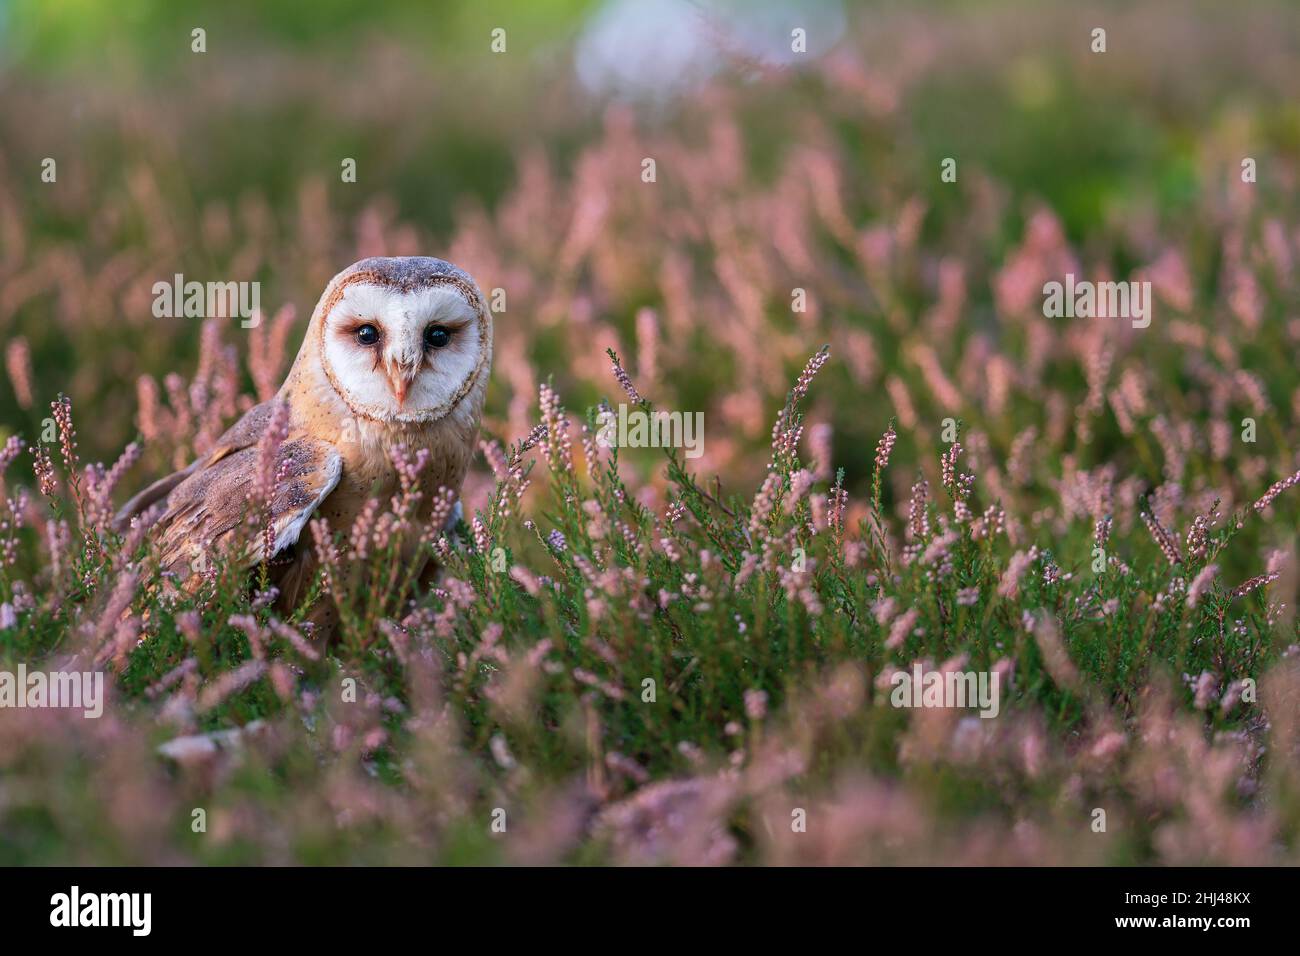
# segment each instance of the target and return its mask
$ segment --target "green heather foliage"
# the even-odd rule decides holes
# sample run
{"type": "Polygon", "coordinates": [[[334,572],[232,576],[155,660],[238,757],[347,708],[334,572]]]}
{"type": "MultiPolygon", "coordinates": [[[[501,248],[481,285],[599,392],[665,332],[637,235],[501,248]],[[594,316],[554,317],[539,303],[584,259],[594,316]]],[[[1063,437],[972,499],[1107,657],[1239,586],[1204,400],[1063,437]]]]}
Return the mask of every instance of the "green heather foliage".
{"type": "MultiPolygon", "coordinates": [[[[1300,112],[1272,63],[1295,59],[1296,12],[1261,4],[1260,22],[1182,21],[1174,42],[1157,15],[1112,12],[1107,60],[1087,52],[1085,16],[956,5],[916,16],[893,10],[845,39],[836,56],[801,70],[722,77],[666,115],[624,106],[483,110],[433,97],[428,65],[395,46],[352,51],[374,70],[375,95],[358,104],[321,54],[261,50],[256,106],[237,66],[222,80],[186,72],[149,95],[86,96],[79,127],[63,122],[93,83],[25,74],[28,90],[0,89],[0,304],[6,371],[0,400],[0,670],[104,670],[108,701],[99,720],[68,709],[0,708],[0,863],[1300,863],[1300,646],[1295,613],[1300,502],[1300,112]],[[297,543],[323,559],[309,600],[281,620],[265,581],[212,555],[194,592],[161,575],[148,530],[111,531],[112,508],[152,479],[204,452],[239,413],[276,392],[324,281],[352,260],[372,254],[439,254],[504,294],[481,446],[453,533],[416,525],[413,483],[345,529],[314,522],[297,543]],[[263,322],[153,318],[151,288],[178,273],[197,280],[262,281],[263,322]],[[1041,287],[1070,273],[1094,280],[1151,281],[1154,320],[1045,317],[1041,287]],[[892,677],[915,666],[998,675],[1000,710],[893,707],[892,677]],[[601,412],[703,412],[704,448],[604,447],[601,412]],[[314,601],[338,604],[342,634],[324,648],[303,621],[314,601]],[[443,566],[431,593],[397,555],[412,539],[443,566]],[[367,129],[358,184],[338,181],[358,126],[367,129]],[[59,156],[58,183],[39,182],[43,156],[59,156]],[[939,180],[943,157],[958,157],[957,182],[939,180]],[[1258,181],[1241,182],[1242,157],[1258,160],[1258,181]],[[656,158],[657,182],[641,181],[642,158],[656,158]],[[436,127],[401,125],[423,108],[436,127]]],[[[538,104],[579,95],[559,73],[534,80],[538,104]]]]}

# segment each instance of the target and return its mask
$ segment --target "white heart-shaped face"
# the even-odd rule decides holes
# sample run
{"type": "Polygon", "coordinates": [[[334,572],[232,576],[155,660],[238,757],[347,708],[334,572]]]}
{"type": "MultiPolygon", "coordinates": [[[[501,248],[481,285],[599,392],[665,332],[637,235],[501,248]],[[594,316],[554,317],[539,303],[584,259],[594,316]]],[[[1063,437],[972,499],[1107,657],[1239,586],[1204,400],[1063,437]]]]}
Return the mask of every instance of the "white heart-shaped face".
{"type": "Polygon", "coordinates": [[[323,323],[322,356],[328,374],[355,412],[383,421],[421,422],[440,418],[468,391],[486,349],[484,320],[456,285],[441,284],[404,293],[392,287],[357,281],[346,286],[323,323]]]}

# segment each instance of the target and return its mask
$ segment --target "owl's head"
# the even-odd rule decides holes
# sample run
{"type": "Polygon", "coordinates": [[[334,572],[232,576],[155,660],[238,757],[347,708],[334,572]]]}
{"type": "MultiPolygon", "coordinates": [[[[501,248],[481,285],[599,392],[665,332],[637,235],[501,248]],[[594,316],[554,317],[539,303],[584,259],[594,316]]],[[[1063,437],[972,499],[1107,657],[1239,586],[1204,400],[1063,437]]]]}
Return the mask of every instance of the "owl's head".
{"type": "Polygon", "coordinates": [[[318,355],[328,380],[354,413],[380,422],[423,423],[441,419],[476,388],[487,374],[492,348],[491,316],[472,277],[444,260],[425,257],[373,258],[359,261],[336,276],[327,289],[315,316],[318,355]]]}

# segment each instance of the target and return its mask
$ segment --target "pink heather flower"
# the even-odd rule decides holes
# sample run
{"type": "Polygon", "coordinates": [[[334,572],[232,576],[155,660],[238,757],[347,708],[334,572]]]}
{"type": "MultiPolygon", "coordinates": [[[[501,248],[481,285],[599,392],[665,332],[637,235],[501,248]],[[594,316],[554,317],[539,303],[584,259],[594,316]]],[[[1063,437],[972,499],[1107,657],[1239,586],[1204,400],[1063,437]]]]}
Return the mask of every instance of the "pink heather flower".
{"type": "Polygon", "coordinates": [[[1012,442],[1007,463],[1007,470],[1013,484],[1020,486],[1026,485],[1032,477],[1033,464],[1030,460],[1039,436],[1036,426],[1029,426],[1015,437],[1012,442]]]}
{"type": "Polygon", "coordinates": [[[643,400],[629,376],[622,366],[617,354],[611,349],[606,349],[611,361],[612,368],[616,379],[634,404],[641,404],[643,400]]]}
{"type": "Polygon", "coordinates": [[[21,335],[10,340],[5,350],[5,365],[19,406],[24,409],[31,408],[34,401],[32,385],[33,374],[30,347],[26,339],[21,335]]]}
{"type": "Polygon", "coordinates": [[[759,555],[747,551],[742,553],[740,566],[734,575],[733,586],[737,589],[742,588],[759,568],[762,560],[759,555]]]}
{"type": "Polygon", "coordinates": [[[837,533],[842,533],[844,529],[844,516],[848,501],[848,494],[845,489],[838,487],[833,489],[827,497],[827,519],[829,527],[837,533]]]}
{"type": "Polygon", "coordinates": [[[1020,581],[1023,575],[1037,557],[1037,548],[1031,548],[1029,552],[1021,551],[1016,551],[1012,556],[1000,580],[998,591],[999,596],[1012,600],[1018,596],[1020,581]]]}
{"type": "Polygon", "coordinates": [[[892,597],[885,597],[872,604],[871,609],[873,615],[877,623],[883,627],[889,620],[897,610],[897,601],[892,597]]]}
{"type": "MultiPolygon", "coordinates": [[[[622,700],[625,696],[623,689],[611,683],[604,681],[597,675],[582,668],[573,668],[572,675],[578,682],[597,690],[612,700],[622,700]]],[[[592,600],[600,603],[597,598],[592,600]]],[[[593,602],[589,601],[589,605],[593,602]]]]}
{"type": "Polygon", "coordinates": [[[817,617],[823,613],[824,607],[816,590],[811,587],[800,588],[797,596],[810,616],[817,617]]]}
{"type": "Polygon", "coordinates": [[[810,358],[795,385],[792,391],[792,400],[797,401],[806,395],[813,379],[829,359],[829,346],[823,346],[814,356],[810,358]]]}
{"type": "Polygon", "coordinates": [[[755,536],[761,534],[764,525],[772,513],[775,503],[776,496],[781,483],[781,475],[776,472],[770,472],[766,477],[753,502],[749,526],[750,533],[755,536]]]}
{"type": "Polygon", "coordinates": [[[1236,587],[1229,593],[1233,597],[1241,597],[1263,586],[1270,584],[1281,575],[1275,572],[1254,576],[1236,587]]]}
{"type": "Polygon", "coordinates": [[[319,652],[313,647],[297,628],[273,619],[270,622],[270,627],[275,634],[285,640],[299,653],[306,658],[313,661],[318,660],[320,656],[319,652]]]}
{"type": "Polygon", "coordinates": [[[762,721],[766,715],[768,698],[767,692],[757,689],[751,689],[744,692],[744,707],[746,715],[751,721],[762,721]]]}
{"type": "Polygon", "coordinates": [[[803,425],[792,422],[793,414],[789,405],[779,411],[773,426],[771,436],[771,446],[773,450],[773,463],[792,457],[795,453],[803,432],[803,425]]]}
{"type": "Polygon", "coordinates": [[[145,441],[151,443],[161,435],[159,387],[155,379],[147,375],[142,375],[137,380],[136,386],[138,411],[136,421],[137,426],[145,441]]]}
{"type": "Polygon", "coordinates": [[[486,555],[490,549],[491,542],[488,536],[486,527],[478,514],[474,516],[472,523],[472,531],[475,543],[476,550],[481,554],[486,555]]]}
{"type": "Polygon", "coordinates": [[[125,475],[139,459],[143,449],[139,443],[134,441],[129,443],[112,467],[105,474],[103,480],[97,488],[98,494],[102,500],[102,504],[107,508],[112,494],[125,475]]]}
{"type": "Polygon", "coordinates": [[[1205,670],[1196,681],[1194,706],[1199,710],[1206,710],[1213,702],[1217,692],[1218,683],[1214,674],[1205,670]]]}
{"type": "Polygon", "coordinates": [[[638,372],[645,380],[653,382],[658,377],[658,348],[660,333],[658,316],[653,308],[643,307],[637,310],[635,318],[635,326],[638,350],[638,372]]]}
{"type": "Polygon", "coordinates": [[[930,527],[926,505],[928,497],[928,483],[924,477],[918,477],[917,482],[912,486],[908,512],[908,528],[912,538],[918,541],[925,540],[930,534],[930,527]]]}
{"type": "Polygon", "coordinates": [[[938,356],[934,349],[927,345],[918,345],[910,350],[910,357],[921,370],[927,388],[937,401],[947,410],[955,411],[962,407],[962,399],[959,391],[945,374],[938,356]]]}
{"type": "Polygon", "coordinates": [[[265,662],[255,659],[246,662],[235,669],[221,674],[200,695],[196,709],[201,713],[211,710],[229,697],[254,683],[264,675],[266,668],[265,662]]]}
{"type": "Polygon", "coordinates": [[[1267,491],[1253,506],[1257,512],[1262,511],[1268,507],[1279,494],[1300,482],[1300,469],[1296,472],[1272,485],[1267,491]]]}
{"type": "Polygon", "coordinates": [[[265,646],[267,639],[267,632],[253,615],[240,614],[228,617],[228,624],[244,632],[249,642],[251,653],[256,660],[265,660],[265,646]]]}
{"type": "Polygon", "coordinates": [[[1204,593],[1218,572],[1218,565],[1210,564],[1203,568],[1193,579],[1188,588],[1186,601],[1189,608],[1196,607],[1204,593]]]}
{"type": "Polygon", "coordinates": [[[892,650],[900,647],[913,630],[920,613],[914,608],[910,608],[895,619],[892,625],[884,646],[888,649],[892,650]]]}
{"type": "Polygon", "coordinates": [[[1245,683],[1241,680],[1229,682],[1220,701],[1220,709],[1221,715],[1226,716],[1233,710],[1240,701],[1245,688],[1245,683]]]}
{"type": "Polygon", "coordinates": [[[882,436],[877,444],[874,462],[877,469],[883,470],[888,464],[897,436],[893,423],[891,422],[886,431],[882,436]]]}
{"type": "Polygon", "coordinates": [[[1255,414],[1261,416],[1267,414],[1271,406],[1263,383],[1258,375],[1243,369],[1238,369],[1234,374],[1233,379],[1238,391],[1245,397],[1255,414]]]}
{"type": "Polygon", "coordinates": [[[351,556],[358,561],[363,561],[367,558],[374,528],[377,520],[380,503],[377,498],[370,498],[354,520],[350,533],[349,543],[351,556]]]}
{"type": "Polygon", "coordinates": [[[1124,746],[1126,742],[1125,735],[1119,732],[1113,731],[1101,736],[1093,745],[1090,751],[1091,756],[1100,760],[1104,760],[1119,752],[1124,746]]]}
{"type": "Polygon", "coordinates": [[[273,499],[280,465],[279,456],[280,449],[288,435],[290,423],[290,407],[287,401],[278,401],[273,409],[265,431],[259,441],[253,489],[250,496],[253,501],[263,506],[268,506],[273,499]]]}
{"type": "Polygon", "coordinates": [[[535,597],[540,593],[540,584],[536,576],[528,569],[522,566],[516,565],[511,568],[510,577],[522,586],[529,595],[535,597]]]}
{"type": "Polygon", "coordinates": [[[671,503],[666,513],[665,519],[670,526],[675,524],[686,514],[686,504],[680,499],[671,503]]]}
{"type": "Polygon", "coordinates": [[[813,473],[807,469],[800,469],[790,476],[789,487],[789,492],[783,504],[784,509],[787,514],[792,514],[811,488],[815,480],[813,473]]]}
{"type": "Polygon", "coordinates": [[[978,604],[981,590],[977,587],[970,587],[959,590],[956,595],[956,601],[958,605],[968,607],[978,604]]]}
{"type": "Polygon", "coordinates": [[[52,413],[58,428],[60,439],[60,447],[65,469],[69,475],[75,475],[79,469],[78,464],[76,434],[72,419],[71,399],[66,396],[62,396],[51,404],[52,413]]]}
{"type": "Polygon", "coordinates": [[[190,674],[197,674],[198,668],[198,659],[193,657],[187,657],[178,665],[170,670],[146,690],[145,695],[154,700],[190,674]]]}
{"type": "Polygon", "coordinates": [[[420,477],[429,461],[430,453],[428,449],[420,448],[412,456],[404,445],[399,445],[391,451],[390,459],[398,476],[401,493],[401,498],[395,496],[391,499],[394,508],[405,512],[420,495],[419,487],[420,477]]]}
{"type": "Polygon", "coordinates": [[[432,499],[428,523],[421,533],[421,542],[427,544],[432,542],[435,535],[440,535],[447,526],[455,509],[457,501],[456,491],[441,485],[432,499]]]}
{"type": "Polygon", "coordinates": [[[545,429],[545,443],[541,445],[544,458],[551,469],[572,473],[572,437],[568,434],[569,422],[561,409],[559,395],[544,382],[539,388],[539,402],[542,419],[542,425],[545,429]]]}
{"type": "Polygon", "coordinates": [[[955,493],[956,489],[956,461],[961,452],[961,445],[960,441],[954,441],[948,450],[941,455],[941,482],[949,491],[955,493]]]}
{"type": "Polygon", "coordinates": [[[31,447],[33,458],[33,470],[36,477],[40,493],[47,497],[53,497],[56,493],[58,487],[53,465],[48,451],[44,445],[31,447]]]}
{"type": "Polygon", "coordinates": [[[994,537],[1005,532],[1006,518],[1004,509],[997,505],[990,505],[985,510],[982,516],[972,524],[971,533],[973,539],[979,540],[989,537],[994,537]]]}
{"type": "Polygon", "coordinates": [[[308,523],[312,535],[315,554],[324,574],[326,589],[335,596],[342,596],[338,586],[341,581],[339,555],[331,535],[327,521],[323,519],[313,519],[308,523]]]}
{"type": "Polygon", "coordinates": [[[519,444],[506,466],[511,471],[522,462],[522,456],[541,442],[548,434],[547,425],[539,424],[532,429],[519,444]]]}
{"type": "Polygon", "coordinates": [[[0,476],[3,476],[8,467],[19,455],[23,446],[22,440],[17,435],[12,435],[7,439],[3,448],[0,448],[0,476]]]}
{"type": "Polygon", "coordinates": [[[1161,447],[1164,460],[1163,472],[1168,480],[1177,481],[1181,479],[1186,465],[1186,458],[1180,438],[1173,425],[1163,416],[1157,416],[1151,423],[1150,428],[1161,447]]]}
{"type": "Polygon", "coordinates": [[[949,531],[935,537],[930,541],[921,557],[921,562],[926,565],[933,566],[944,563],[949,558],[951,546],[958,540],[958,534],[954,531],[949,531]]]}
{"type": "Polygon", "coordinates": [[[635,761],[616,751],[610,751],[606,756],[605,761],[607,766],[615,772],[639,784],[644,784],[650,781],[650,775],[635,761]]]}
{"type": "Polygon", "coordinates": [[[831,448],[832,434],[831,426],[826,423],[819,423],[814,425],[809,429],[808,438],[813,473],[818,480],[826,480],[831,477],[832,467],[832,452],[831,448]]]}
{"type": "Polygon", "coordinates": [[[1197,514],[1194,518],[1186,537],[1187,552],[1189,557],[1195,559],[1203,557],[1206,553],[1208,547],[1209,525],[1209,520],[1206,515],[1197,514]]]}
{"type": "Polygon", "coordinates": [[[1142,520],[1162,552],[1171,565],[1181,563],[1182,559],[1177,539],[1172,533],[1168,531],[1152,513],[1145,511],[1140,513],[1142,520]]]}
{"type": "Polygon", "coordinates": [[[918,420],[917,412],[905,384],[898,376],[891,374],[886,379],[885,384],[899,421],[906,430],[914,429],[918,420]]]}

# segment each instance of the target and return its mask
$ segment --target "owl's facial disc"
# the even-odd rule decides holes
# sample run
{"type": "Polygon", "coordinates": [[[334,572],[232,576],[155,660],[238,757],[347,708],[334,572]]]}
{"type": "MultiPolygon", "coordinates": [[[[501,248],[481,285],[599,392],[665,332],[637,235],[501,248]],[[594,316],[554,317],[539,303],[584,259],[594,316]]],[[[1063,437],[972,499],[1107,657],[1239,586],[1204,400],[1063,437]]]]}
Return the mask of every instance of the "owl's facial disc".
{"type": "Polygon", "coordinates": [[[382,421],[427,422],[443,415],[463,394],[479,367],[484,350],[481,316],[456,286],[447,283],[405,293],[383,285],[359,282],[348,284],[324,321],[322,358],[332,381],[354,411],[382,421]]]}

